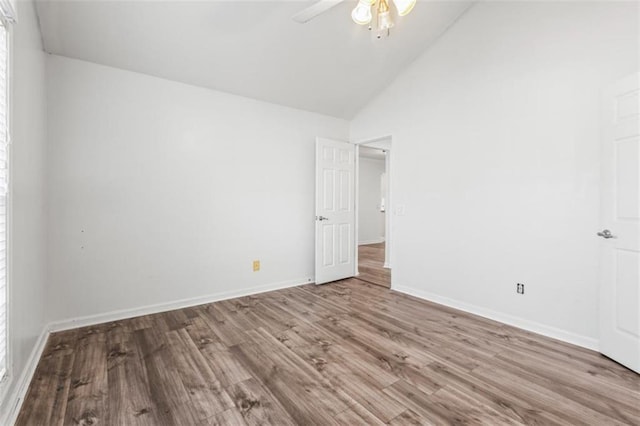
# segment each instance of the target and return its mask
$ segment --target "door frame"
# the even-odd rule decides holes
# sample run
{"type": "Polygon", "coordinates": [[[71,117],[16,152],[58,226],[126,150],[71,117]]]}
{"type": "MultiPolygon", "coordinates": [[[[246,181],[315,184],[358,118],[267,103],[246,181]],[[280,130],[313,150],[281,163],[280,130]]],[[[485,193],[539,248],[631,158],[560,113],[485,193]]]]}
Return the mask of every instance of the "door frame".
{"type": "MultiPolygon", "coordinates": [[[[359,228],[359,190],[360,146],[389,141],[389,148],[383,148],[386,150],[385,167],[385,171],[387,178],[387,198],[385,201],[385,256],[384,268],[392,269],[392,242],[393,195],[392,197],[393,179],[391,161],[393,146],[393,138],[391,134],[377,137],[364,139],[354,142],[356,149],[355,202],[356,200],[355,211],[355,233],[356,241],[355,268],[356,276],[359,276],[358,240],[359,228]]],[[[391,274],[391,288],[393,288],[393,274],[391,274]]]]}

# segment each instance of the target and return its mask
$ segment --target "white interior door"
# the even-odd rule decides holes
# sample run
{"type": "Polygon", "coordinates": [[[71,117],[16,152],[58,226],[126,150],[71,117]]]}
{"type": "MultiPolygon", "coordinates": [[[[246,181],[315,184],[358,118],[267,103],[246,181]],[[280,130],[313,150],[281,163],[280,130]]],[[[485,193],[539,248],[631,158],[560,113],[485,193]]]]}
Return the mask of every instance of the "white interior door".
{"type": "Polygon", "coordinates": [[[640,373],[640,185],[640,73],[620,81],[605,92],[604,102],[603,175],[602,201],[603,205],[603,229],[597,233],[602,239],[602,276],[600,300],[600,350],[603,354],[640,373]]]}
{"type": "Polygon", "coordinates": [[[350,143],[320,138],[316,140],[316,216],[315,229],[316,233],[315,262],[315,275],[316,285],[355,276],[355,145],[350,143]]]}

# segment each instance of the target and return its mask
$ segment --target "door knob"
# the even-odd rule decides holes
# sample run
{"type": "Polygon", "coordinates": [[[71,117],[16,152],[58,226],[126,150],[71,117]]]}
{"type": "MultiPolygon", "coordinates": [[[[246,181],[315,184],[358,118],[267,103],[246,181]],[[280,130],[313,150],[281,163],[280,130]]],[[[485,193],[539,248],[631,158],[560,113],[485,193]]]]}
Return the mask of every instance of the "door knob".
{"type": "Polygon", "coordinates": [[[322,216],[316,216],[316,219],[320,221],[329,220],[329,218],[322,216]]]}
{"type": "Polygon", "coordinates": [[[611,232],[610,230],[606,229],[602,230],[604,231],[597,232],[597,235],[606,239],[615,238],[616,238],[611,232]]]}

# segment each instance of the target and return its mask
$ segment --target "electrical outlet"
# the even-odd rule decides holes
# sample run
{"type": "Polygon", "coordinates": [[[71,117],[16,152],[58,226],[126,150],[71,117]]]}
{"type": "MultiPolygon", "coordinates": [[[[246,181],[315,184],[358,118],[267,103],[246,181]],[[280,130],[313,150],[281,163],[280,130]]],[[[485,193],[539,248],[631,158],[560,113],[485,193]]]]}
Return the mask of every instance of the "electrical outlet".
{"type": "Polygon", "coordinates": [[[524,294],[524,284],[518,283],[517,284],[517,293],[520,294],[524,294]]]}
{"type": "Polygon", "coordinates": [[[253,263],[253,271],[256,272],[260,270],[260,261],[258,260],[254,260],[253,263]]]}

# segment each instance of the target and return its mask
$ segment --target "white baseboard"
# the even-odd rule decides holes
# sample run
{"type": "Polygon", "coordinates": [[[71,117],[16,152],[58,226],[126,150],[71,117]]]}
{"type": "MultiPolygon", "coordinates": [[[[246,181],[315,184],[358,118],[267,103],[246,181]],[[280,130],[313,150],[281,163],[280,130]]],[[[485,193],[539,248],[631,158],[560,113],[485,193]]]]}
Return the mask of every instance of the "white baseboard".
{"type": "Polygon", "coordinates": [[[599,346],[598,340],[554,327],[495,311],[452,299],[436,295],[425,291],[404,286],[391,286],[393,290],[446,306],[457,309],[522,329],[592,350],[597,351],[599,346]]]}
{"type": "Polygon", "coordinates": [[[48,328],[49,332],[54,332],[66,330],[108,322],[168,311],[193,306],[266,292],[312,283],[313,278],[308,278],[275,283],[267,284],[254,287],[217,293],[174,301],[135,308],[112,311],[99,314],[62,320],[49,323],[48,328]]]}
{"type": "Polygon", "coordinates": [[[385,242],[385,238],[381,237],[379,238],[378,238],[370,240],[358,241],[358,245],[363,245],[376,244],[385,242]]]}
{"type": "Polygon", "coordinates": [[[0,417],[0,424],[5,425],[14,425],[21,407],[35,372],[37,366],[45,347],[49,334],[48,328],[45,326],[38,338],[31,352],[26,364],[17,380],[12,392],[6,395],[4,399],[6,408],[0,417]]]}

